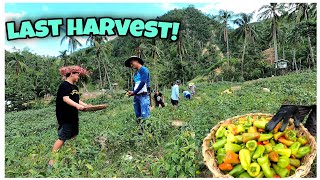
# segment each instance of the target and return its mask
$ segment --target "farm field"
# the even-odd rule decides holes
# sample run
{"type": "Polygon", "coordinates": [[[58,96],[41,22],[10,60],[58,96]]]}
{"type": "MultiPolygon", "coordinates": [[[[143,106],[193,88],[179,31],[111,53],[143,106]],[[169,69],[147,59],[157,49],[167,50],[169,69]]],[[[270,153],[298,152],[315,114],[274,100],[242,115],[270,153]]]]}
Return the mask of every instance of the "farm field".
{"type": "MultiPolygon", "coordinates": [[[[276,113],[281,104],[316,104],[316,72],[294,73],[284,76],[280,76],[239,83],[221,82],[209,84],[201,81],[197,82],[197,94],[189,101],[182,98],[178,110],[171,112],[170,90],[164,91],[166,107],[152,110],[151,117],[146,121],[145,134],[138,135],[139,130],[135,120],[133,108],[132,99],[121,95],[101,96],[85,101],[93,104],[108,103],[109,107],[105,110],[94,112],[80,112],[80,134],[76,139],[68,141],[58,153],[51,154],[52,145],[57,138],[55,111],[54,104],[41,108],[16,112],[10,112],[5,114],[5,177],[9,178],[14,177],[104,177],[108,178],[117,177],[188,177],[211,177],[210,171],[205,167],[201,153],[202,140],[209,132],[212,127],[220,121],[234,116],[253,112],[276,113]],[[235,86],[239,87],[231,94],[220,94],[225,90],[235,86]],[[48,168],[48,162],[51,156],[55,159],[56,163],[52,168],[48,168]],[[183,122],[181,126],[173,125],[173,122],[183,122]],[[268,88],[271,92],[264,92],[262,88],[268,88]]],[[[316,158],[311,170],[311,177],[316,177],[316,158]]]]}

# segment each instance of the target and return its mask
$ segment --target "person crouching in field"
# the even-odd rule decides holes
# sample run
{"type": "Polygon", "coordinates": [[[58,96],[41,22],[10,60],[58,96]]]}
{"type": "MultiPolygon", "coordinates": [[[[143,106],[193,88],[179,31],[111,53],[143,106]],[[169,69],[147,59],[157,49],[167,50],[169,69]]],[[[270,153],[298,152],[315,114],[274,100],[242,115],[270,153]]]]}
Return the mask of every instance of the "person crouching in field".
{"type": "Polygon", "coordinates": [[[161,93],[157,90],[155,90],[154,95],[155,107],[159,107],[160,104],[162,106],[160,107],[165,107],[164,101],[164,97],[162,93],[161,93]]]}
{"type": "MultiPolygon", "coordinates": [[[[67,139],[68,140],[74,138],[78,135],[79,131],[79,123],[78,110],[82,110],[86,107],[90,106],[80,100],[79,91],[78,87],[75,84],[79,79],[81,75],[85,75],[89,72],[87,70],[78,66],[68,66],[60,69],[60,74],[65,77],[65,81],[61,83],[59,87],[57,92],[56,103],[56,117],[59,125],[58,132],[58,138],[54,144],[51,152],[55,152],[61,148],[67,139]]],[[[50,158],[49,165],[50,166],[54,165],[54,160],[50,158]]]]}
{"type": "Polygon", "coordinates": [[[191,95],[190,92],[185,90],[184,92],[183,90],[183,94],[186,99],[190,100],[191,99],[191,95]]]}

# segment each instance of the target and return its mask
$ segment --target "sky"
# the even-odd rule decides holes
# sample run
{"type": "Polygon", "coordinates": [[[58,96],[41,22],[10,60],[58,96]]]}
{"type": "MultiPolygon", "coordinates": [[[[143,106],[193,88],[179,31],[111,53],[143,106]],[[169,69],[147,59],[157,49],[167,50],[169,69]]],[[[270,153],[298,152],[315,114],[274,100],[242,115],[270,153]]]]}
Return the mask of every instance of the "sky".
{"type": "MultiPolygon", "coordinates": [[[[11,3],[5,3],[5,22],[10,21],[14,21],[18,23],[22,20],[35,20],[43,18],[59,18],[92,17],[102,17],[125,18],[132,18],[153,19],[166,13],[171,10],[176,9],[185,8],[191,5],[200,10],[204,13],[207,14],[217,15],[220,9],[232,11],[236,14],[241,12],[250,13],[259,9],[266,2],[257,0],[249,3],[245,6],[243,6],[243,2],[239,1],[234,1],[231,3],[225,0],[226,1],[219,1],[195,3],[191,1],[186,3],[179,2],[175,3],[161,2],[163,3],[114,3],[110,2],[106,3],[89,3],[85,2],[79,3],[23,3],[19,2],[11,3]]],[[[59,56],[59,51],[63,51],[67,49],[67,42],[61,42],[62,37],[51,37],[14,40],[8,41],[5,36],[5,49],[9,51],[14,51],[14,48],[22,50],[27,47],[33,53],[46,56],[59,56]]],[[[77,37],[83,46],[78,49],[87,47],[86,42],[87,36],[77,37]]]]}

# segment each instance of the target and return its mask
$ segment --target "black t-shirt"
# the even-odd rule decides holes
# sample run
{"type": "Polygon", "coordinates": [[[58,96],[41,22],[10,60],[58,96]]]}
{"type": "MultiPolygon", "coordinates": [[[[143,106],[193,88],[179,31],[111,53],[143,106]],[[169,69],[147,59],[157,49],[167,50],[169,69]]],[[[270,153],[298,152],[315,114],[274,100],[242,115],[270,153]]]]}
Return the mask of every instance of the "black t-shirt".
{"type": "Polygon", "coordinates": [[[159,92],[157,96],[155,93],[154,98],[157,103],[161,103],[162,101],[162,94],[160,93],[159,92]]]}
{"type": "Polygon", "coordinates": [[[73,125],[73,123],[77,124],[79,121],[77,108],[74,107],[69,105],[65,102],[63,101],[63,97],[65,96],[69,96],[70,99],[77,103],[79,103],[80,96],[79,95],[79,90],[77,86],[70,83],[66,81],[65,81],[60,84],[57,94],[56,103],[56,116],[59,124],[72,123],[73,125]]]}

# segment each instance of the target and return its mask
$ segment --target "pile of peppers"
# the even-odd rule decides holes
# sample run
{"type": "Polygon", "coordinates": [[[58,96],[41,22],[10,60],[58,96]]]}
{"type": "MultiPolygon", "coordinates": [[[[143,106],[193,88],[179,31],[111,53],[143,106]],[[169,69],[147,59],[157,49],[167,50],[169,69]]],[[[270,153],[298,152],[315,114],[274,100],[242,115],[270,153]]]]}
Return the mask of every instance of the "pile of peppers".
{"type": "Polygon", "coordinates": [[[240,118],[237,120],[230,121],[222,124],[215,134],[216,142],[212,144],[212,147],[215,152],[216,161],[220,170],[226,174],[239,178],[284,178],[295,174],[296,169],[301,165],[300,159],[311,152],[311,148],[306,137],[304,136],[298,137],[296,131],[293,126],[289,126],[282,132],[278,131],[282,124],[280,122],[272,132],[267,133],[265,130],[266,125],[271,118],[256,117],[255,119],[249,116],[245,118],[240,118]]]}

